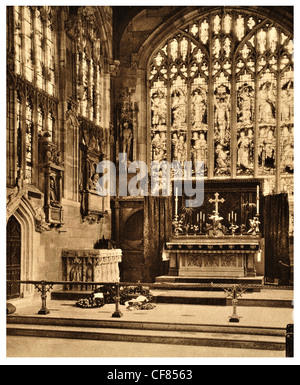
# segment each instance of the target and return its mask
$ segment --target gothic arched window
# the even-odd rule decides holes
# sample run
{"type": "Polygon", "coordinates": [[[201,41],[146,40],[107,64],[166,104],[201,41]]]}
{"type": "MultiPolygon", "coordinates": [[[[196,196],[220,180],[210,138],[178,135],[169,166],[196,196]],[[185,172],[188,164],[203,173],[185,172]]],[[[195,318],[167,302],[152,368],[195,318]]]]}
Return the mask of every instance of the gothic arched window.
{"type": "Polygon", "coordinates": [[[152,54],[148,66],[149,123],[151,139],[151,160],[168,161],[200,160],[205,162],[205,175],[209,177],[265,177],[275,181],[276,167],[280,167],[282,173],[292,173],[293,165],[293,47],[292,34],[271,20],[234,10],[213,13],[198,18],[185,24],[166,39],[152,54]]]}

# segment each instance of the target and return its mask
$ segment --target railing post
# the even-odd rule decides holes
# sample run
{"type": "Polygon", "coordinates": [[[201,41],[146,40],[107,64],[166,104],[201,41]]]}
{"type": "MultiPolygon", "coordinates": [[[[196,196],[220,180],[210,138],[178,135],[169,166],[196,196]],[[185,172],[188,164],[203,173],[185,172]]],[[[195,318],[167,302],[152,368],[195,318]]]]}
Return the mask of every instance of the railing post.
{"type": "Polygon", "coordinates": [[[44,281],[41,281],[40,284],[35,284],[36,289],[40,292],[41,292],[42,304],[42,306],[38,313],[38,314],[45,315],[50,313],[46,306],[47,292],[48,291],[49,291],[53,288],[53,284],[48,284],[44,281]]]}
{"type": "Polygon", "coordinates": [[[120,302],[120,284],[117,282],[115,285],[115,291],[116,289],[115,298],[115,311],[112,315],[112,317],[117,318],[121,318],[123,315],[119,308],[120,302]]]}
{"type": "Polygon", "coordinates": [[[288,324],[286,328],[286,357],[294,357],[294,325],[292,324],[288,324]]]}

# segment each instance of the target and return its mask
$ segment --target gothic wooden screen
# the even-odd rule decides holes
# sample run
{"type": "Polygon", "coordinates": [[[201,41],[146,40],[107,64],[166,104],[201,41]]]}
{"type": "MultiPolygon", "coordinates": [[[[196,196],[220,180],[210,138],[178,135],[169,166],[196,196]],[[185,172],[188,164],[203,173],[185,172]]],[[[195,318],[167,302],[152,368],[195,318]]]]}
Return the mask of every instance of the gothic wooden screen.
{"type": "Polygon", "coordinates": [[[280,182],[280,177],[289,176],[293,173],[293,48],[292,34],[271,20],[233,10],[214,13],[201,17],[183,26],[160,45],[152,54],[148,68],[149,138],[151,142],[149,160],[166,161],[200,160],[205,162],[205,175],[210,178],[219,177],[264,177],[270,190],[275,189],[276,179],[280,182]]]}
{"type": "MultiPolygon", "coordinates": [[[[7,226],[7,280],[20,280],[21,266],[21,227],[19,223],[13,215],[8,221],[7,226]]],[[[20,296],[20,284],[11,284],[7,283],[7,299],[18,297],[20,296]]]]}

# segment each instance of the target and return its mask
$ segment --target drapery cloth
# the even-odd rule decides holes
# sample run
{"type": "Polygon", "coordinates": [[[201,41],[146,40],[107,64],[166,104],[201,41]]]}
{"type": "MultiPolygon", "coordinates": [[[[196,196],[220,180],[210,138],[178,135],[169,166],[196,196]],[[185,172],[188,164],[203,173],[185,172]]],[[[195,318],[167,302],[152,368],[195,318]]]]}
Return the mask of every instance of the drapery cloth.
{"type": "Polygon", "coordinates": [[[262,225],[263,229],[263,235],[265,239],[265,274],[266,278],[271,279],[279,278],[282,281],[283,269],[279,261],[289,266],[290,265],[289,248],[289,212],[288,195],[284,193],[281,194],[264,196],[262,200],[263,212],[263,221],[262,225]]]}
{"type": "Polygon", "coordinates": [[[143,279],[144,282],[153,282],[157,276],[167,274],[167,263],[162,261],[162,253],[165,242],[170,240],[172,229],[172,197],[157,197],[150,196],[145,197],[144,216],[145,223],[144,224],[144,263],[143,270],[144,274],[143,279]]]}

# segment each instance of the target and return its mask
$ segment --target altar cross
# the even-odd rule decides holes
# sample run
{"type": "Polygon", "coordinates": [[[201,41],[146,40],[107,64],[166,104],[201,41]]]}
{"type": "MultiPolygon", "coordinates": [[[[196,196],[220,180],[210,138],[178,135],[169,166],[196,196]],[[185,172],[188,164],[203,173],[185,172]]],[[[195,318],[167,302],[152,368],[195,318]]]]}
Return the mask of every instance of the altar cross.
{"type": "Polygon", "coordinates": [[[215,203],[215,211],[217,215],[218,213],[218,203],[221,202],[219,203],[223,203],[225,202],[224,198],[218,199],[219,195],[220,194],[216,192],[214,195],[215,197],[215,199],[211,199],[213,198],[209,199],[210,204],[211,203],[215,203]]]}

